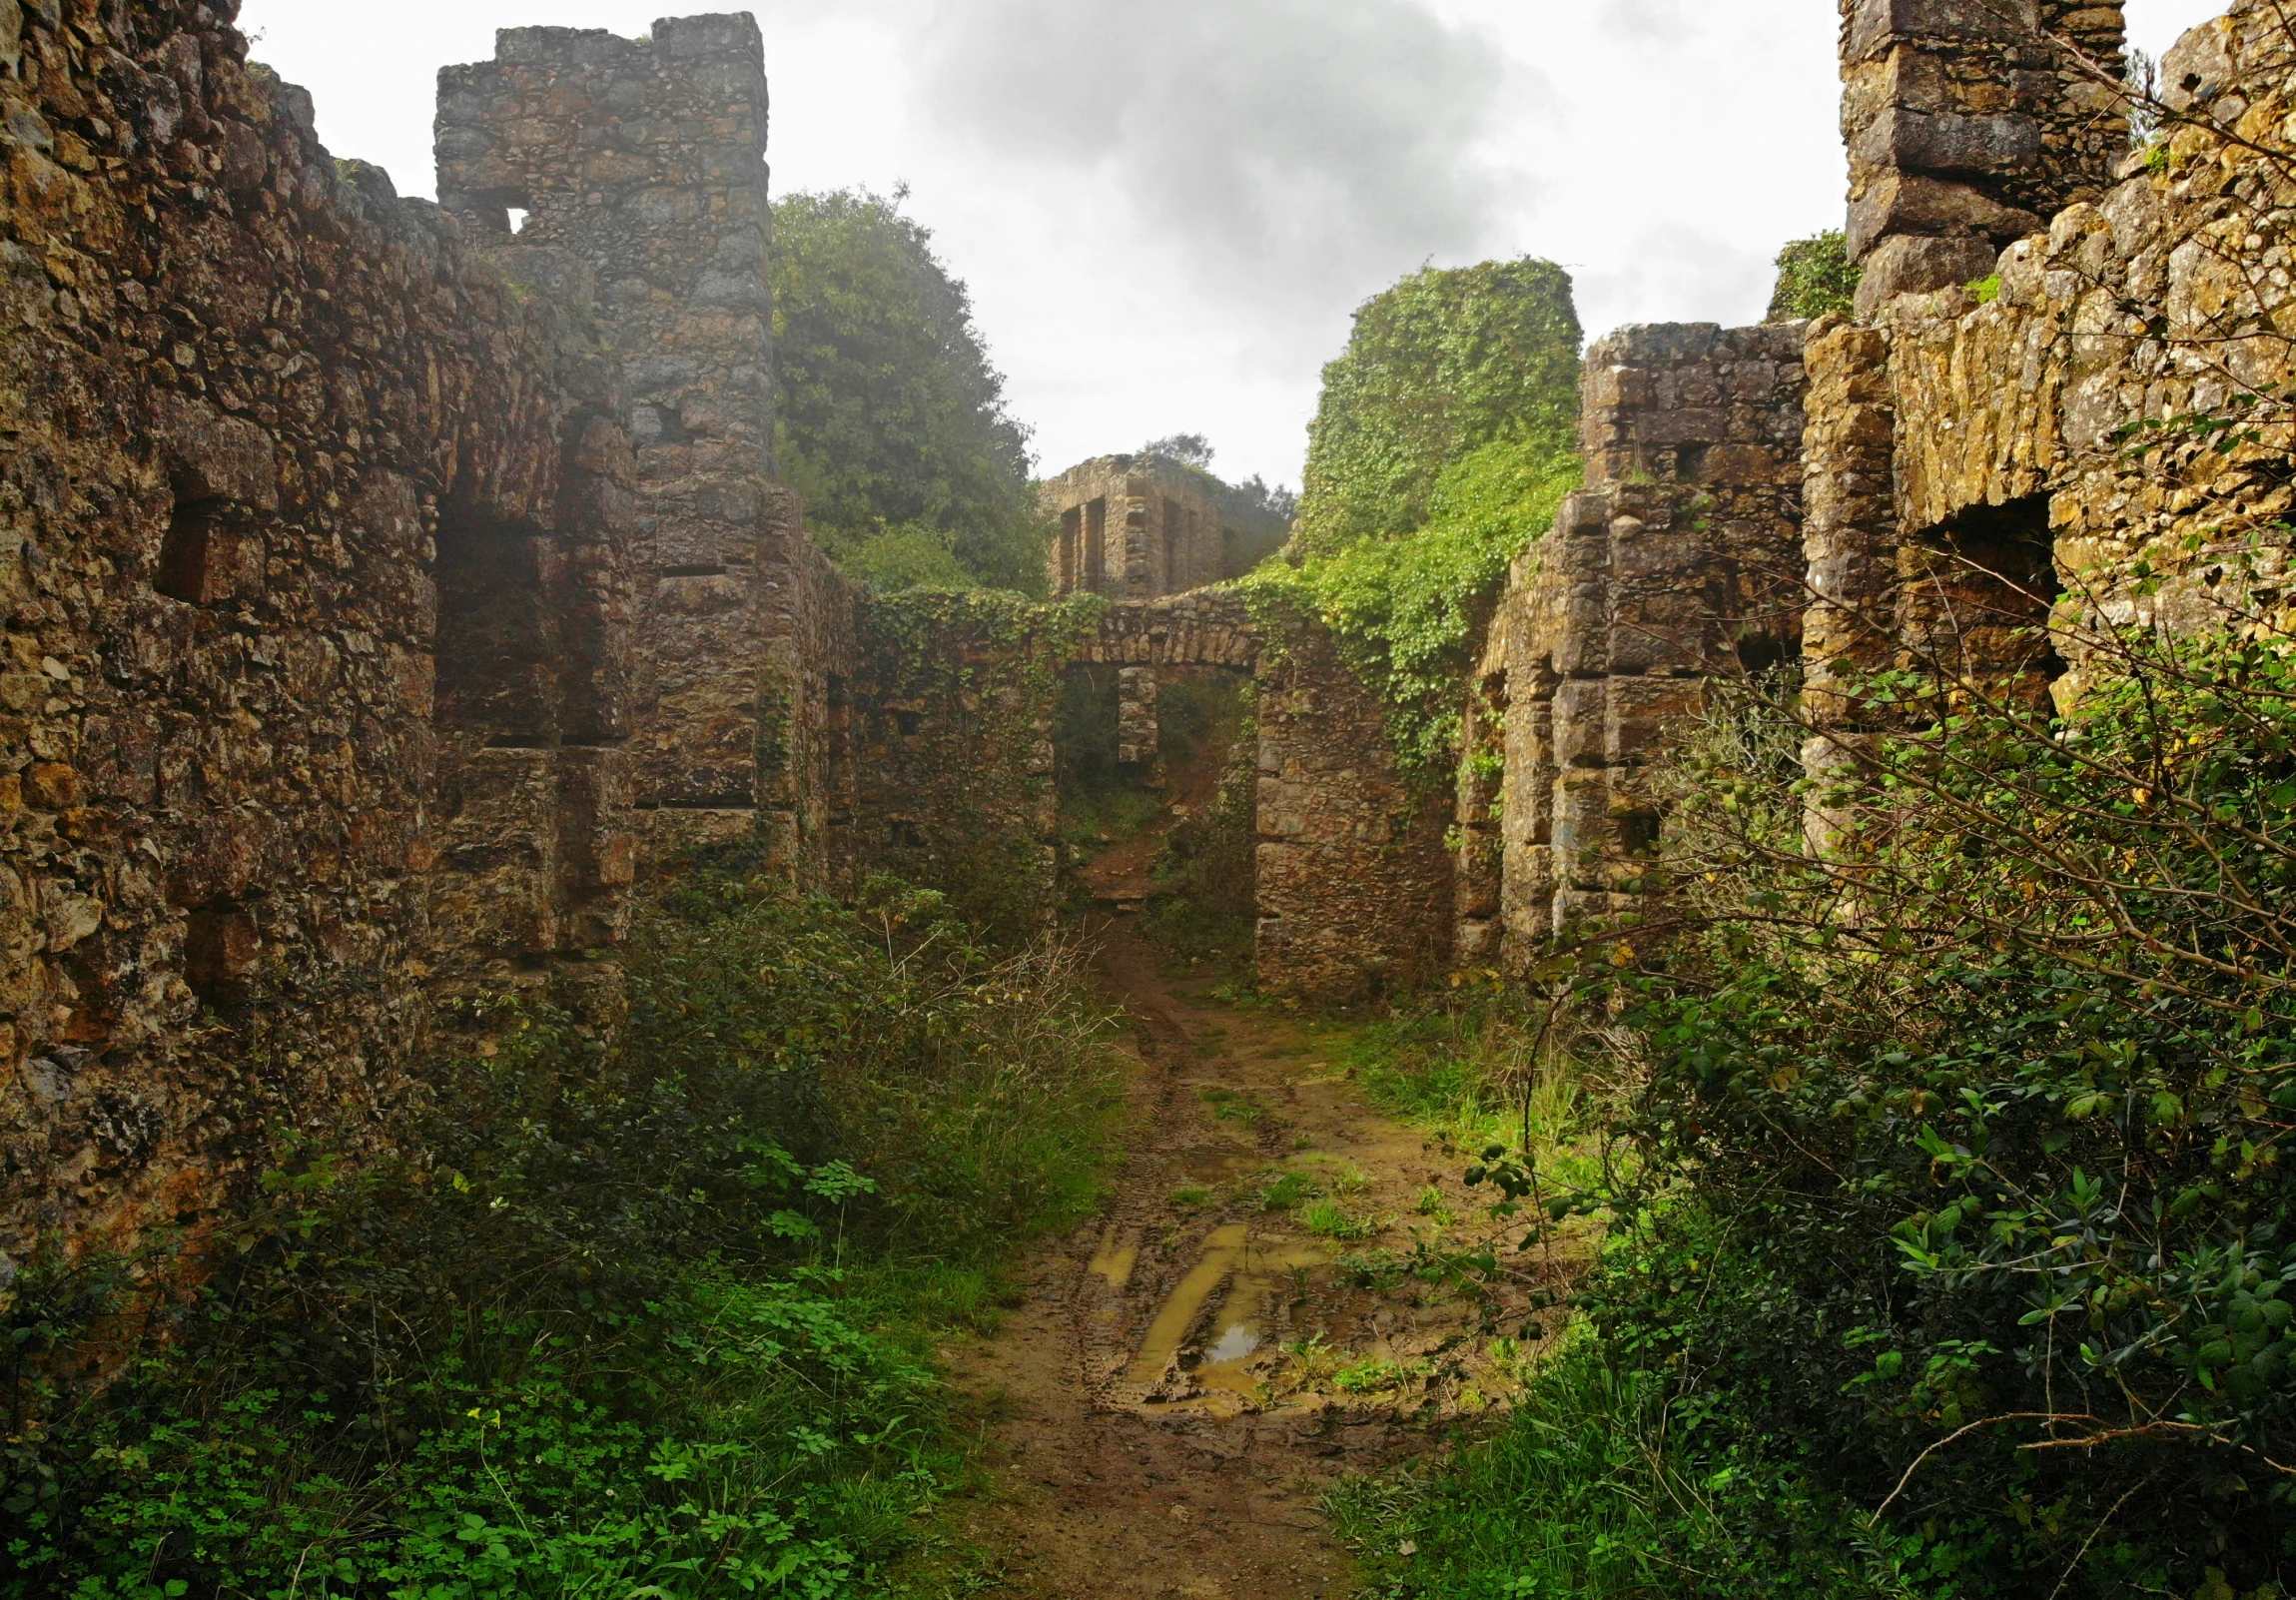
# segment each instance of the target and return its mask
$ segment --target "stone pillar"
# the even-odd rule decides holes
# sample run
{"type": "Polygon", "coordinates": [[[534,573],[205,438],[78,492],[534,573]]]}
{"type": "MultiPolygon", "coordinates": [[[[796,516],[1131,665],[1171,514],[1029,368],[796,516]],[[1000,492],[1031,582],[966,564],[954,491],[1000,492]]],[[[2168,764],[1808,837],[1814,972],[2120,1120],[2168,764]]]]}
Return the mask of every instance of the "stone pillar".
{"type": "Polygon", "coordinates": [[[2126,116],[2111,87],[2096,77],[2123,71],[2123,25],[2119,0],[1842,0],[1843,126],[1852,165],[1847,243],[1866,273],[1858,303],[1862,321],[1898,294],[1929,291],[1988,277],[1998,252],[2069,204],[2100,194],[2126,144],[2126,116]]]}
{"type": "Polygon", "coordinates": [[[440,203],[471,227],[502,241],[513,272],[520,247],[560,247],[591,264],[636,452],[635,550],[652,589],[642,605],[640,711],[634,738],[637,803],[658,848],[763,834],[779,855],[798,849],[797,815],[764,753],[791,746],[790,728],[814,721],[815,675],[792,667],[797,596],[827,581],[808,542],[792,532],[798,508],[772,485],[767,92],[760,33],[747,14],[662,20],[643,41],[563,27],[502,30],[494,61],[442,70],[437,128],[440,203]],[[510,213],[526,214],[513,238],[510,213]]]}
{"type": "Polygon", "coordinates": [[[1159,761],[1158,684],[1155,669],[1150,666],[1126,666],[1119,669],[1119,715],[1117,759],[1120,766],[1153,766],[1159,761]]]}

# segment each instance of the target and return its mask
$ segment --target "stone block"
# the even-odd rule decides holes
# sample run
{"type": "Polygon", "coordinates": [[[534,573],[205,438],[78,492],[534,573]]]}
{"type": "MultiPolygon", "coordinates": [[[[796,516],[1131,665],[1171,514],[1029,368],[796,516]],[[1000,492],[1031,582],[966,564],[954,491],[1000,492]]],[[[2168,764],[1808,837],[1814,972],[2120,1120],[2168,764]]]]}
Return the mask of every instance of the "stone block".
{"type": "Polygon", "coordinates": [[[1866,60],[1898,41],[1948,39],[2008,43],[2038,41],[2040,20],[2037,0],[1859,0],[1850,20],[1846,52],[1850,60],[1866,60]]]}
{"type": "Polygon", "coordinates": [[[1684,677],[1622,677],[1611,679],[1606,709],[1604,758],[1613,766],[1641,760],[1662,742],[1663,737],[1700,713],[1706,702],[1705,679],[1684,677]]]}
{"type": "Polygon", "coordinates": [[[1897,296],[1929,292],[1979,280],[1989,275],[1998,250],[1990,239],[1975,237],[1942,238],[1902,235],[1881,240],[1867,259],[1857,298],[1857,316],[1872,320],[1897,296]]]}
{"type": "Polygon", "coordinates": [[[2041,129],[2033,119],[2019,116],[1966,116],[1890,107],[1868,124],[1852,144],[1852,158],[1878,168],[1896,168],[1934,173],[2002,176],[2032,171],[2044,154],[2041,129]]]}
{"type": "Polygon", "coordinates": [[[2003,204],[1972,186],[1914,173],[1885,171],[1870,176],[1862,193],[1852,199],[1848,224],[1848,244],[1853,259],[1864,261],[1887,236],[1906,235],[1979,239],[1990,243],[1986,261],[2008,241],[2041,228],[2042,220],[2031,212],[2003,204]]]}
{"type": "Polygon", "coordinates": [[[1555,691],[1552,714],[1552,751],[1556,766],[1563,768],[1605,765],[1605,731],[1610,684],[1609,678],[1568,680],[1555,691]]]}

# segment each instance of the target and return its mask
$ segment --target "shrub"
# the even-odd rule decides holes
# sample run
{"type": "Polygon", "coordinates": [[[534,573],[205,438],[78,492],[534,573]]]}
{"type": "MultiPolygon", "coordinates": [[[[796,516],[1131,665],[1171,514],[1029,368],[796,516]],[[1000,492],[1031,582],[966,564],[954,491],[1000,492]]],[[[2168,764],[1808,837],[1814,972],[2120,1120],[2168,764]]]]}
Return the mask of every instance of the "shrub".
{"type": "Polygon", "coordinates": [[[46,1262],[19,1280],[9,1306],[2,1596],[195,1594],[400,1596],[855,1593],[898,1547],[952,1462],[926,1339],[933,1325],[980,1312],[1004,1250],[1094,1204],[1112,1083],[1073,956],[1052,946],[1001,959],[968,947],[937,897],[880,886],[867,925],[730,866],[695,871],[650,910],[631,954],[627,1034],[612,1048],[547,1011],[498,1008],[482,1017],[481,1049],[437,1061],[435,1108],[405,1154],[358,1170],[315,1149],[289,1151],[265,1182],[263,1206],[224,1232],[131,1262],[46,1262]]]}
{"type": "Polygon", "coordinates": [[[1810,320],[1827,315],[1848,315],[1852,313],[1863,270],[1850,263],[1843,232],[1830,231],[1786,245],[1776,260],[1778,278],[1766,321],[1776,323],[1810,320]]]}

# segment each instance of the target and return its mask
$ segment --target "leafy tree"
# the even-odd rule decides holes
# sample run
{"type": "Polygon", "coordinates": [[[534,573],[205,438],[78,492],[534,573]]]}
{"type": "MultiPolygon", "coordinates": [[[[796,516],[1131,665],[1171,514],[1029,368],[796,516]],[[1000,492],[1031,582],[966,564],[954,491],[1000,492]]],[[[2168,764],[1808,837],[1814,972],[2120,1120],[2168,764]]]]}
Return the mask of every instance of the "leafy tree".
{"type": "Polygon", "coordinates": [[[1541,456],[1569,453],[1575,440],[1581,333],[1568,274],[1551,263],[1526,258],[1454,270],[1422,270],[1360,308],[1347,352],[1325,369],[1323,394],[1314,422],[1293,547],[1302,554],[1328,554],[1362,538],[1411,533],[1426,520],[1445,469],[1493,442],[1512,441],[1541,456]]]}
{"type": "Polygon", "coordinates": [[[899,211],[903,193],[838,192],[793,194],[775,205],[774,329],[780,380],[776,439],[783,475],[805,498],[810,520],[823,544],[847,570],[885,588],[974,585],[1040,591],[1047,534],[1031,483],[1028,429],[1007,413],[1002,376],[993,368],[974,323],[967,289],[934,253],[931,232],[899,211]]]}
{"type": "Polygon", "coordinates": [[[1849,260],[1844,233],[1830,231],[1786,245],[1776,260],[1779,275],[1766,322],[1777,323],[1807,320],[1830,314],[1850,314],[1863,272],[1849,260]]]}
{"type": "Polygon", "coordinates": [[[1208,470],[1215,453],[1206,436],[1200,433],[1177,433],[1150,440],[1142,447],[1141,453],[1156,455],[1208,470]]]}

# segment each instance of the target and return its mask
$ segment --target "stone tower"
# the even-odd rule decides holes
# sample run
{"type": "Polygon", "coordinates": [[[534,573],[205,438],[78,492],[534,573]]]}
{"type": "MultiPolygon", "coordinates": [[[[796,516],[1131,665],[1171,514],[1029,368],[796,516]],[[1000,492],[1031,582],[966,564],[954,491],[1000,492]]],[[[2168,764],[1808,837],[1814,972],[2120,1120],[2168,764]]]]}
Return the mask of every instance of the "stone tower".
{"type": "Polygon", "coordinates": [[[2124,29],[2120,0],[1842,0],[1843,125],[1852,167],[1847,240],[1852,257],[1867,269],[1859,309],[1863,318],[1898,294],[1938,289],[1986,278],[1999,251],[2073,202],[2097,198],[2126,148],[2126,117],[2110,82],[2123,71],[2124,29]]]}
{"type": "Polygon", "coordinates": [[[657,848],[761,832],[794,868],[804,824],[802,759],[768,723],[827,693],[827,677],[800,641],[817,587],[835,580],[803,537],[796,500],[773,482],[767,95],[760,30],[747,13],[662,20],[639,41],[600,31],[540,27],[501,31],[495,60],[441,71],[436,132],[440,204],[545,278],[562,259],[593,279],[636,458],[634,549],[641,579],[640,666],[633,754],[641,830],[657,848]]]}

